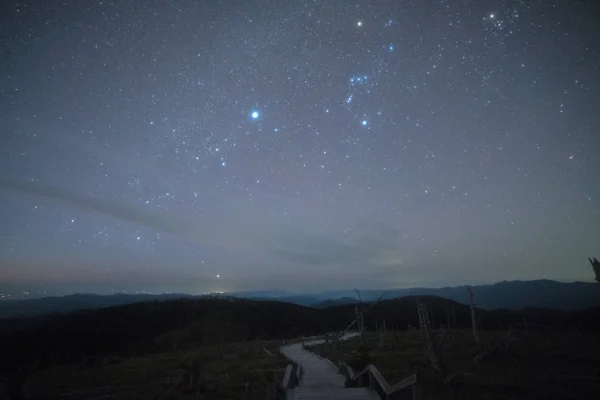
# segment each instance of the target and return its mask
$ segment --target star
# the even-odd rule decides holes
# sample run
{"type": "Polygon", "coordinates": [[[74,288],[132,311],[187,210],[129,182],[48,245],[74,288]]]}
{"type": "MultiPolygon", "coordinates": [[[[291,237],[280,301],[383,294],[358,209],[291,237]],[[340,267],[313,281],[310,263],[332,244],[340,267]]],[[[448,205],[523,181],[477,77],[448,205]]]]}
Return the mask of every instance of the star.
{"type": "MultiPolygon", "coordinates": [[[[556,260],[582,258],[572,250],[590,231],[585,225],[598,220],[600,192],[592,159],[600,123],[592,111],[600,90],[594,81],[594,51],[600,43],[583,25],[562,23],[576,3],[582,20],[592,21],[593,2],[501,2],[482,8],[475,2],[442,2],[430,13],[416,2],[382,1],[375,8],[367,2],[337,2],[334,18],[327,18],[319,1],[306,1],[291,7],[286,2],[271,0],[266,13],[241,0],[231,16],[208,2],[200,19],[192,8],[166,14],[153,2],[145,3],[140,20],[152,15],[152,28],[139,37],[121,29],[117,16],[131,13],[125,2],[113,2],[108,16],[105,1],[87,3],[85,8],[54,9],[57,23],[47,27],[38,17],[45,10],[34,1],[15,18],[3,21],[14,35],[10,44],[11,62],[3,64],[0,73],[11,112],[0,112],[0,125],[9,127],[0,140],[1,190],[13,193],[0,207],[0,226],[0,252],[18,263],[53,258],[55,265],[73,259],[133,271],[127,260],[142,267],[152,259],[158,286],[185,292],[217,290],[212,280],[181,282],[198,266],[202,276],[225,277],[230,289],[264,289],[265,284],[296,290],[288,275],[306,276],[297,289],[320,290],[328,285],[312,273],[314,265],[324,265],[331,277],[343,263],[349,266],[340,286],[395,284],[403,281],[402,271],[384,268],[377,279],[356,272],[359,265],[386,261],[396,235],[411,234],[400,250],[415,265],[426,265],[439,240],[450,235],[454,243],[438,251],[460,265],[461,275],[449,264],[443,279],[459,286],[470,275],[480,281],[498,279],[498,256],[506,249],[517,267],[502,272],[505,279],[519,279],[536,272],[523,260],[540,259],[552,277],[585,279],[585,267],[568,270],[556,260]],[[565,214],[550,212],[552,207],[534,207],[536,203],[561,192],[561,208],[574,211],[571,221],[584,228],[564,236],[564,255],[540,252],[533,246],[518,260],[519,236],[540,237],[563,228],[565,214]],[[80,35],[65,36],[67,51],[53,52],[52,69],[37,63],[29,32],[60,32],[89,16],[103,16],[103,31],[83,23],[80,35]],[[514,222],[488,224],[504,206],[514,208],[514,222]],[[484,244],[485,252],[472,252],[475,238],[497,234],[501,243],[484,244]],[[549,32],[558,39],[552,57],[537,49],[547,48],[549,32]],[[466,221],[457,234],[454,212],[466,221]],[[346,255],[331,257],[337,248],[346,248],[346,255]],[[525,230],[513,237],[507,227],[525,230]],[[364,232],[368,243],[358,243],[364,232]],[[269,251],[283,246],[288,252],[269,251]],[[184,34],[172,35],[179,26],[184,34]]],[[[413,271],[410,280],[426,286],[435,281],[424,271],[413,271]]],[[[0,270],[13,267],[0,260],[0,270]]],[[[47,44],[47,34],[37,44],[47,44]]]]}

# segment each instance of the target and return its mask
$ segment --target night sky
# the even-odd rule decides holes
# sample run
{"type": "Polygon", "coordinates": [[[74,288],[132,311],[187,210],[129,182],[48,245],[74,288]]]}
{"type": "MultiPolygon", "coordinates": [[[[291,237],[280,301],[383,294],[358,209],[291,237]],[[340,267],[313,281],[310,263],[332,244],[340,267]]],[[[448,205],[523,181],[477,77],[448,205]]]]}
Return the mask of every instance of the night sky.
{"type": "Polygon", "coordinates": [[[523,279],[593,280],[587,256],[600,256],[600,42],[597,1],[322,0],[206,1],[161,0],[87,1],[2,1],[0,15],[0,287],[39,290],[108,292],[113,290],[189,292],[277,289],[290,291],[456,285],[523,279]]]}

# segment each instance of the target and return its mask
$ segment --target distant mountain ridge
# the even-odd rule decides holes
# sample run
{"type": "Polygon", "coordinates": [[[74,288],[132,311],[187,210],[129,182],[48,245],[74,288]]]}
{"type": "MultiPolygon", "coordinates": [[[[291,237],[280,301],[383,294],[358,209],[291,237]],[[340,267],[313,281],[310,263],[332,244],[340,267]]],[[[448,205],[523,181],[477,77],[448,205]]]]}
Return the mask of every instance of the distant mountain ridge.
{"type": "Polygon", "coordinates": [[[187,297],[191,295],[181,294],[123,294],[122,293],[110,295],[86,294],[75,294],[63,296],[41,298],[22,300],[12,300],[0,302],[0,318],[17,318],[54,313],[64,313],[76,310],[94,309],[135,303],[154,300],[161,301],[187,297]]]}
{"type": "MultiPolygon", "coordinates": [[[[527,308],[540,308],[570,311],[600,306],[600,287],[597,283],[577,282],[566,283],[548,280],[534,280],[532,281],[505,281],[487,285],[472,286],[477,307],[488,310],[502,309],[519,310],[527,308]]],[[[62,313],[75,310],[100,308],[146,301],[161,301],[190,297],[198,298],[207,296],[196,296],[185,294],[120,294],[110,295],[76,294],[60,297],[53,297],[25,300],[0,302],[0,318],[19,318],[58,312],[62,313]]],[[[261,300],[273,300],[318,308],[322,308],[357,303],[358,299],[353,291],[335,291],[312,294],[293,294],[280,291],[251,291],[230,293],[225,296],[261,300]]],[[[373,301],[381,297],[388,299],[409,296],[438,296],[464,304],[468,303],[467,285],[453,287],[435,288],[418,288],[359,291],[363,301],[373,301]]]]}
{"type": "MultiPolygon", "coordinates": [[[[526,308],[546,308],[567,311],[579,310],[591,307],[600,306],[600,287],[599,283],[581,282],[560,282],[549,280],[534,280],[530,281],[504,281],[492,284],[471,286],[474,293],[477,307],[488,310],[503,309],[518,310],[526,308]]],[[[437,296],[456,301],[467,305],[469,301],[467,285],[462,286],[438,288],[420,288],[360,291],[363,300],[372,301],[383,295],[383,299],[388,299],[412,295],[428,295],[437,296]]]]}
{"type": "MultiPolygon", "coordinates": [[[[528,281],[504,281],[492,284],[470,286],[475,294],[476,305],[480,308],[489,310],[500,309],[520,310],[526,308],[547,308],[567,311],[578,310],[596,306],[600,306],[600,284],[587,282],[561,282],[543,279],[528,281]]],[[[463,304],[469,304],[467,285],[460,286],[437,288],[420,288],[369,290],[360,290],[361,298],[365,301],[373,301],[379,298],[388,299],[416,295],[421,296],[426,295],[437,296],[456,301],[463,304]]],[[[335,291],[306,295],[291,295],[278,292],[280,297],[259,295],[255,297],[252,292],[230,294],[239,297],[269,299],[275,299],[319,307],[323,307],[344,304],[350,304],[359,302],[355,292],[350,291],[335,291]]]]}

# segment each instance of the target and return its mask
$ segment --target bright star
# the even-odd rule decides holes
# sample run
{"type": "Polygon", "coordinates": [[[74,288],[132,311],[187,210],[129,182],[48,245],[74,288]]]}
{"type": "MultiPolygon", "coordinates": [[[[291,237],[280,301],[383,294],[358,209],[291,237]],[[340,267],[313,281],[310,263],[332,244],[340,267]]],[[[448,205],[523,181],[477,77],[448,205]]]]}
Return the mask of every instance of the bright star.
{"type": "Polygon", "coordinates": [[[364,127],[365,126],[368,124],[368,121],[366,120],[362,120],[361,123],[364,127]]]}
{"type": "Polygon", "coordinates": [[[362,21],[358,21],[357,24],[358,27],[360,27],[364,24],[363,23],[362,21]]]}
{"type": "Polygon", "coordinates": [[[260,115],[258,111],[254,111],[251,113],[251,117],[254,119],[258,119],[258,118],[260,115]]]}

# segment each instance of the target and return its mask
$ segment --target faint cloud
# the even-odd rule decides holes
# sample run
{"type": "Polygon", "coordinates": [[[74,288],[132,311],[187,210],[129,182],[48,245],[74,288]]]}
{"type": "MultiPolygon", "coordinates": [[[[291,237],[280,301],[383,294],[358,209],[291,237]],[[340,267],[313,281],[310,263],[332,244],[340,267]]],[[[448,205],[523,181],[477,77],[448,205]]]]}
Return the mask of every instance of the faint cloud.
{"type": "Polygon", "coordinates": [[[127,206],[108,200],[93,197],[74,192],[67,189],[35,182],[31,181],[0,179],[0,188],[13,190],[24,193],[52,198],[64,201],[88,211],[93,211],[102,213],[116,218],[138,223],[147,227],[160,231],[188,237],[200,237],[202,232],[196,225],[172,215],[168,215],[157,211],[151,212],[142,208],[127,206]]]}
{"type": "Polygon", "coordinates": [[[397,232],[389,227],[380,225],[369,232],[362,232],[352,237],[347,235],[338,237],[300,232],[288,232],[280,237],[277,248],[273,252],[274,256],[281,261],[324,267],[338,265],[343,265],[346,269],[356,267],[382,267],[397,266],[403,263],[397,232]]]}

